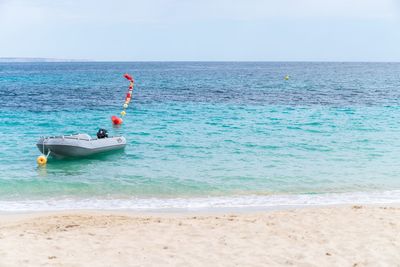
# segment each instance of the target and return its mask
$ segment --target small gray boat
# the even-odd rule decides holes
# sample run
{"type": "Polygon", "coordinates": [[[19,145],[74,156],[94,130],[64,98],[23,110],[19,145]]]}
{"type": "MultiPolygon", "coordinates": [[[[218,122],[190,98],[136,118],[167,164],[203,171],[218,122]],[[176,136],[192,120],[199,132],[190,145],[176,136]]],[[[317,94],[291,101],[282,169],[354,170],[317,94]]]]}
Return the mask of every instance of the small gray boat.
{"type": "Polygon", "coordinates": [[[121,136],[112,137],[108,137],[107,131],[101,128],[97,134],[97,138],[92,138],[87,134],[80,134],[60,136],[41,137],[37,143],[37,147],[42,153],[46,155],[50,155],[56,157],[81,157],[90,156],[95,154],[117,150],[124,149],[126,145],[126,139],[121,136]]]}

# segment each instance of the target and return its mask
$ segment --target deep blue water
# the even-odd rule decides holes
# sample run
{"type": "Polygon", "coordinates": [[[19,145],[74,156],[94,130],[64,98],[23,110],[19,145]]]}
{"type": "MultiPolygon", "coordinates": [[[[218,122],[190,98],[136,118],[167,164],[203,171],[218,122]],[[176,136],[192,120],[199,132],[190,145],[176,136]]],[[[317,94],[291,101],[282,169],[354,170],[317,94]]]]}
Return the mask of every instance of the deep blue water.
{"type": "Polygon", "coordinates": [[[42,200],[58,198],[162,198],[224,196],[374,192],[400,189],[399,168],[400,148],[400,64],[391,63],[245,63],[167,62],[88,63],[0,63],[0,200],[42,200]],[[81,132],[94,135],[99,127],[108,129],[112,135],[123,134],[129,142],[125,152],[81,160],[50,160],[45,169],[36,167],[36,157],[40,154],[35,145],[39,136],[68,134],[81,132]],[[113,128],[109,118],[120,113],[128,83],[122,76],[126,72],[132,74],[136,81],[133,98],[122,128],[113,128]],[[284,75],[291,75],[287,82],[284,75]]]}

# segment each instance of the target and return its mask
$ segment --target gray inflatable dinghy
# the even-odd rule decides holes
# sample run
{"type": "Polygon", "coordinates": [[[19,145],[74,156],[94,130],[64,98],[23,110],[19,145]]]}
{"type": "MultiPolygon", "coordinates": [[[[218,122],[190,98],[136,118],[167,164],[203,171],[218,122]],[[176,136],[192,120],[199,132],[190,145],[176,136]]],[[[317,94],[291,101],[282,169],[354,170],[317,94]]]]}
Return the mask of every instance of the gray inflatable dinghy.
{"type": "Polygon", "coordinates": [[[126,139],[121,136],[112,137],[108,137],[107,132],[101,128],[97,134],[98,138],[92,138],[87,134],[82,134],[59,136],[45,137],[41,137],[37,143],[37,146],[42,153],[46,155],[48,154],[55,157],[83,157],[105,152],[117,150],[124,149],[126,145],[126,139]],[[105,134],[99,134],[103,130],[105,134]]]}

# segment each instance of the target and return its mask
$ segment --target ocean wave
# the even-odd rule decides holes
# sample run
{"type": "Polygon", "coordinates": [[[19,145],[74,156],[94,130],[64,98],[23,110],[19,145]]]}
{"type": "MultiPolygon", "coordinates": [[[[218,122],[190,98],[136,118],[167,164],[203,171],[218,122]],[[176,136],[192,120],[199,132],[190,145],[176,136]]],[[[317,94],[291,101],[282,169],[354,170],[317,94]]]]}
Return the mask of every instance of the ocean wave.
{"type": "Polygon", "coordinates": [[[257,209],[262,210],[301,206],[318,206],[352,204],[396,204],[400,203],[400,190],[392,190],[394,191],[374,192],[358,192],[352,193],[318,194],[284,195],[269,195],[263,196],[259,195],[218,197],[180,198],[124,198],[118,199],[96,198],[86,198],[82,199],[72,198],[57,198],[37,200],[6,200],[0,201],[0,212],[56,211],[73,210],[119,210],[142,211],[210,211],[224,209],[234,210],[247,209],[257,209]]]}

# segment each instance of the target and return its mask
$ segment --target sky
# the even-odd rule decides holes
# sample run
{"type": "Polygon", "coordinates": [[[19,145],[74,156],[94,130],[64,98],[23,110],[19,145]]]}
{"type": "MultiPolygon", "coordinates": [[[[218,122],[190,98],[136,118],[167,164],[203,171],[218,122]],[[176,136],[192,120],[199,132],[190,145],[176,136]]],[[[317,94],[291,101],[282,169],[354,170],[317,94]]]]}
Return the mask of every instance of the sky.
{"type": "Polygon", "coordinates": [[[35,57],[108,61],[391,61],[400,62],[400,0],[147,0],[79,0],[0,0],[0,57],[35,57]]]}

